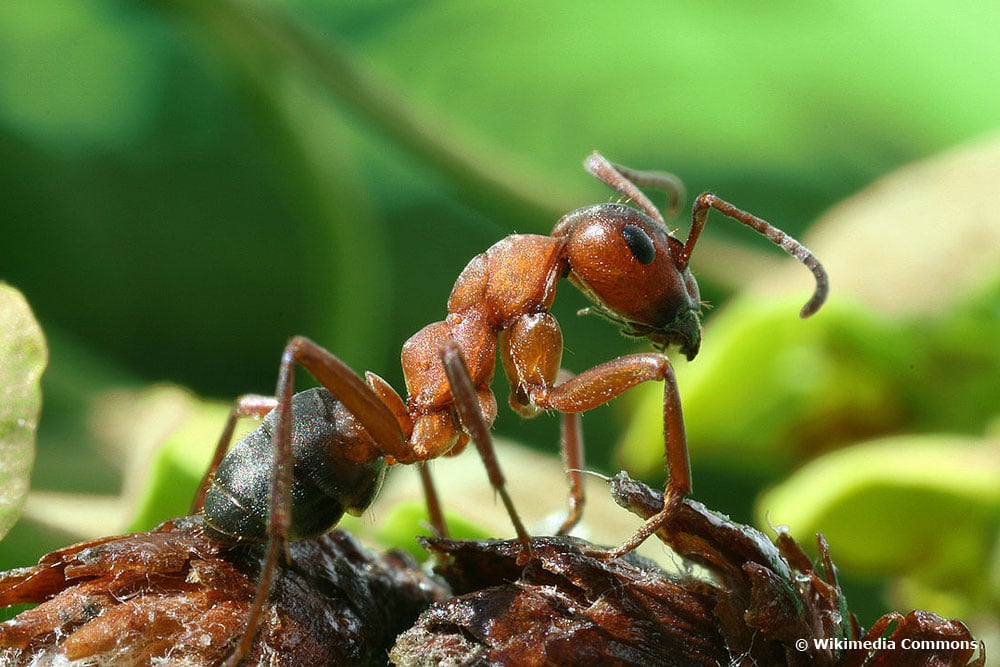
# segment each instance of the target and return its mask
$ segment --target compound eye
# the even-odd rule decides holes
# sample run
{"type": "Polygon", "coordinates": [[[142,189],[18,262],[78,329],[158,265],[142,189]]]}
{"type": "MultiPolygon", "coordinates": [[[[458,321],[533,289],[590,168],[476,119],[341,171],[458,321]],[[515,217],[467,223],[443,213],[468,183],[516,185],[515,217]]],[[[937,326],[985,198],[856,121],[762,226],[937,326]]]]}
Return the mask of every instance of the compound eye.
{"type": "Polygon", "coordinates": [[[630,251],[637,261],[644,265],[650,265],[655,259],[656,253],[653,242],[649,235],[641,227],[631,224],[626,224],[622,229],[622,235],[630,251]]]}

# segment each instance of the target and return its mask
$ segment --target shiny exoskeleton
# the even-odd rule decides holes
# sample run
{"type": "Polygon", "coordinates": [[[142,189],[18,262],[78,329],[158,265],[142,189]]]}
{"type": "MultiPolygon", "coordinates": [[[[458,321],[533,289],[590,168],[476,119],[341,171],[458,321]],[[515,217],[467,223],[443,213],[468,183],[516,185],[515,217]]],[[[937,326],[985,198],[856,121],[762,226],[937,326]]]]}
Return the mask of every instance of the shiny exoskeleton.
{"type": "MultiPolygon", "coordinates": [[[[291,515],[287,537],[292,540],[322,535],[338,523],[345,512],[358,517],[368,508],[380,489],[386,467],[385,460],[353,461],[349,456],[352,446],[359,442],[371,448],[370,438],[343,404],[324,388],[318,387],[295,394],[292,398],[291,453],[295,462],[291,488],[291,515]]],[[[241,439],[219,465],[208,486],[203,504],[206,529],[220,540],[266,542],[268,537],[268,514],[274,452],[273,441],[278,413],[272,410],[263,419],[262,424],[241,439]]]]}
{"type": "MultiPolygon", "coordinates": [[[[662,351],[673,345],[692,360],[702,344],[699,289],[687,265],[711,209],[758,231],[807,266],[814,274],[816,289],[800,314],[808,317],[824,303],[828,287],[827,275],[816,258],[802,245],[772,225],[706,192],[695,199],[689,236],[683,243],[669,233],[661,213],[639,188],[643,186],[666,190],[675,210],[683,196],[680,181],[668,173],[636,171],[614,165],[595,152],[585,162],[585,168],[633,204],[607,203],[578,209],[558,220],[551,235],[510,235],[470,261],[457,280],[448,301],[446,319],[424,327],[402,346],[402,363],[408,395],[405,401],[382,378],[367,372],[364,380],[333,354],[306,338],[293,337],[283,353],[275,399],[250,395],[237,402],[195,502],[211,532],[222,540],[267,540],[268,548],[246,634],[228,662],[235,664],[246,653],[255,631],[277,559],[286,540],[320,533],[336,524],[343,512],[361,513],[376,495],[385,464],[418,463],[460,452],[471,439],[482,456],[490,481],[508,511],[527,560],[531,542],[507,492],[488,431],[498,411],[492,383],[498,353],[511,387],[510,407],[527,418],[545,410],[562,414],[561,449],[570,485],[570,511],[559,532],[569,532],[579,520],[584,499],[581,472],[583,457],[578,414],[602,405],[641,382],[663,381],[664,443],[669,472],[662,511],[647,519],[628,541],[607,553],[612,558],[632,550],[669,521],[692,486],[679,395],[671,363],[662,351]],[[574,375],[560,368],[563,346],[560,325],[549,311],[561,278],[566,278],[593,302],[592,310],[618,324],[626,335],[648,338],[657,351],[624,355],[574,375]],[[222,461],[238,417],[265,415],[265,424],[238,443],[222,461]],[[295,366],[303,365],[323,387],[294,395],[295,366]]],[[[419,465],[433,527],[442,535],[447,530],[428,471],[419,465]]]]}

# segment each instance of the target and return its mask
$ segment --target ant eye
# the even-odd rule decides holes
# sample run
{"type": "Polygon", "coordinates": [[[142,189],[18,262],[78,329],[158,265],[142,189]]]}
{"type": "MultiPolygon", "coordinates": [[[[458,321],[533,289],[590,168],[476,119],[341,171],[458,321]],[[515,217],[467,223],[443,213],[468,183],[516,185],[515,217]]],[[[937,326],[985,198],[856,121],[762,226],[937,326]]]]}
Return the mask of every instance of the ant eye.
{"type": "Polygon", "coordinates": [[[650,264],[654,261],[656,253],[652,240],[646,232],[636,225],[626,224],[622,230],[622,234],[628,247],[632,254],[641,264],[646,265],[650,264]]]}

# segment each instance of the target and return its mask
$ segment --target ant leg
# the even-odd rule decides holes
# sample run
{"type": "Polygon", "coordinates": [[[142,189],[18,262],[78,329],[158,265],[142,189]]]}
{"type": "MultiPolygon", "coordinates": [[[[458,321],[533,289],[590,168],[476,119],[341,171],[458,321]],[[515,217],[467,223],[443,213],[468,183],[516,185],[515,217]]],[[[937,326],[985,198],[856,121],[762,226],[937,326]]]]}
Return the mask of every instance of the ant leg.
{"type": "Polygon", "coordinates": [[[621,546],[608,552],[608,557],[618,557],[633,550],[654,533],[667,524],[691,490],[691,480],[686,438],[678,389],[673,369],[667,357],[653,353],[641,353],[618,358],[590,369],[565,382],[550,388],[539,388],[534,391],[534,401],[539,407],[572,413],[586,411],[603,404],[643,381],[658,380],[664,381],[664,397],[663,401],[665,454],[669,472],[665,488],[663,509],[649,519],[621,546]]]}
{"type": "Polygon", "coordinates": [[[582,471],[585,465],[581,423],[579,413],[562,413],[561,428],[560,449],[564,467],[566,471],[570,487],[569,504],[569,510],[566,518],[556,532],[557,535],[566,535],[577,525],[582,517],[583,507],[585,499],[585,491],[582,471]]]}
{"type": "Polygon", "coordinates": [[[437,537],[442,538],[449,538],[450,536],[439,500],[427,462],[420,462],[417,464],[420,475],[425,497],[430,523],[437,537]]]}
{"type": "Polygon", "coordinates": [[[665,488],[663,509],[645,521],[633,535],[620,546],[607,552],[608,557],[617,558],[635,549],[649,537],[668,524],[681,505],[684,499],[692,491],[692,484],[688,451],[678,389],[672,369],[664,379],[664,395],[663,402],[665,437],[665,454],[669,469],[668,478],[665,488]]]}
{"type": "MultiPolygon", "coordinates": [[[[562,384],[573,378],[573,374],[560,367],[563,345],[559,324],[551,313],[526,314],[513,322],[501,332],[499,339],[500,356],[512,389],[510,407],[526,418],[534,417],[542,408],[533,402],[539,392],[547,392],[553,385],[562,384]]],[[[555,534],[566,535],[578,524],[582,514],[584,499],[583,469],[584,465],[583,443],[579,416],[573,411],[562,412],[560,435],[560,450],[570,489],[568,514],[555,534]]]]}
{"type": "Polygon", "coordinates": [[[272,397],[253,394],[247,394],[237,398],[231,410],[224,428],[215,449],[213,457],[202,479],[193,501],[190,513],[194,514],[202,510],[206,494],[211,482],[212,478],[225,455],[232,439],[236,424],[240,418],[251,417],[260,420],[277,405],[277,401],[272,397]]]}
{"type": "Polygon", "coordinates": [[[257,633],[262,611],[268,597],[279,556],[283,551],[287,554],[287,537],[291,511],[291,499],[292,469],[294,462],[291,449],[292,398],[294,388],[293,377],[294,358],[287,347],[282,359],[276,394],[278,416],[272,441],[274,456],[270,483],[271,493],[267,541],[264,560],[261,566],[252,604],[248,613],[246,628],[237,645],[224,663],[224,667],[236,667],[247,654],[257,633]]]}
{"type": "Polygon", "coordinates": [[[248,652],[256,635],[262,611],[267,599],[280,554],[287,551],[287,538],[291,514],[291,494],[293,459],[291,444],[292,404],[295,365],[300,364],[342,402],[373,438],[380,450],[368,452],[373,460],[386,455],[403,457],[406,443],[398,422],[390,410],[361,378],[341,360],[308,338],[296,336],[287,344],[282,356],[275,395],[277,416],[272,442],[274,458],[270,483],[271,493],[267,544],[252,604],[247,617],[247,627],[237,646],[224,662],[225,667],[236,667],[248,652]]]}
{"type": "Polygon", "coordinates": [[[462,425],[474,441],[486,468],[491,484],[499,495],[510,517],[518,538],[523,547],[519,563],[523,564],[530,558],[531,550],[530,536],[525,529],[521,520],[505,487],[505,479],[497,460],[489,428],[482,414],[470,375],[460,347],[453,341],[446,341],[441,354],[442,360],[448,379],[455,407],[462,425]]]}
{"type": "Polygon", "coordinates": [[[706,222],[709,211],[713,209],[738,222],[753,229],[775,244],[810,269],[814,276],[816,285],[813,295],[800,311],[800,317],[805,318],[817,312],[827,298],[829,287],[828,275],[819,260],[801,243],[766,221],[748,212],[741,210],[711,193],[706,192],[696,198],[692,211],[692,224],[685,246],[679,257],[679,269],[686,267],[697,241],[706,222]]]}
{"type": "Polygon", "coordinates": [[[584,168],[594,176],[633,202],[645,213],[660,223],[664,222],[663,216],[653,203],[639,188],[641,186],[662,189],[668,194],[668,217],[676,216],[684,199],[685,191],[682,181],[676,176],[668,172],[656,171],[639,171],[611,163],[599,153],[595,151],[584,161],[584,168]]]}
{"type": "MultiPolygon", "coordinates": [[[[560,453],[569,484],[568,514],[556,532],[556,535],[566,535],[577,525],[582,517],[585,494],[583,477],[584,461],[584,454],[581,421],[578,413],[563,412],[560,418],[560,453]]],[[[575,376],[565,369],[560,369],[556,378],[557,383],[562,384],[575,376]]]]}

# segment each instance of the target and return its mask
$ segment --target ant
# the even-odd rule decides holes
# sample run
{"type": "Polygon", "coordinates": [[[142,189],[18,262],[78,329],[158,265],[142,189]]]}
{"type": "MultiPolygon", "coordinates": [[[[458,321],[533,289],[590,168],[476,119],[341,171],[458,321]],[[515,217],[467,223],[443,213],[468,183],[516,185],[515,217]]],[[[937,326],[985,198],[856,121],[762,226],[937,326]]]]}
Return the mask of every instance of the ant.
{"type": "Polygon", "coordinates": [[[234,665],[249,651],[280,553],[287,549],[287,541],[323,534],[347,512],[360,515],[376,497],[387,465],[418,463],[432,527],[442,537],[448,533],[426,461],[460,453],[472,439],[484,461],[489,479],[511,518],[526,563],[531,554],[530,539],[507,492],[489,432],[498,410],[491,386],[498,352],[511,387],[510,406],[525,418],[550,409],[561,413],[561,452],[570,484],[569,511],[557,534],[567,534],[580,520],[584,501],[583,452],[579,414],[604,404],[643,381],[663,381],[665,455],[669,470],[662,509],[650,517],[624,544],[606,553],[611,558],[627,554],[669,521],[692,486],[678,387],[665,348],[676,345],[689,361],[698,353],[701,337],[699,288],[687,265],[711,209],[762,234],[813,271],[817,287],[799,314],[805,318],[819,310],[829,290],[824,267],[804,246],[767,222],[707,192],[695,198],[689,235],[683,243],[669,233],[662,215],[639,187],[666,190],[672,214],[678,210],[684,191],[677,177],[665,172],[637,171],[613,164],[595,151],[584,162],[585,169],[633,204],[605,203],[577,209],[561,217],[550,236],[527,234],[506,237],[470,261],[457,280],[448,301],[446,320],[425,326],[404,344],[401,355],[408,397],[405,401],[380,377],[367,371],[363,380],[340,359],[306,337],[293,337],[282,355],[275,398],[249,394],[237,400],[192,507],[203,513],[206,533],[224,545],[245,541],[267,543],[266,552],[246,631],[226,663],[234,665]],[[589,309],[619,325],[626,336],[648,338],[656,351],[624,355],[575,375],[561,370],[562,334],[550,310],[559,278],[567,278],[595,304],[589,309]],[[237,419],[248,416],[264,417],[263,423],[226,453],[237,419]],[[293,394],[295,366],[305,367],[323,386],[293,394]]]}

